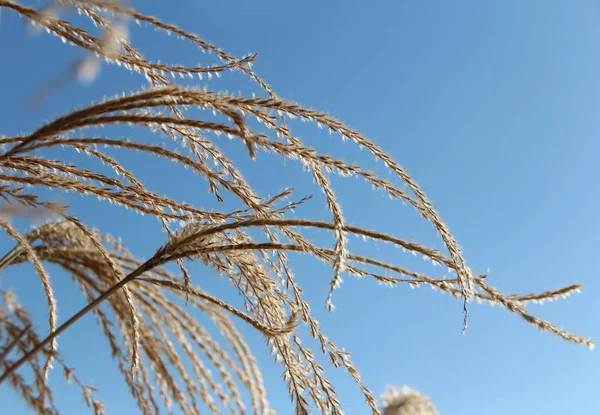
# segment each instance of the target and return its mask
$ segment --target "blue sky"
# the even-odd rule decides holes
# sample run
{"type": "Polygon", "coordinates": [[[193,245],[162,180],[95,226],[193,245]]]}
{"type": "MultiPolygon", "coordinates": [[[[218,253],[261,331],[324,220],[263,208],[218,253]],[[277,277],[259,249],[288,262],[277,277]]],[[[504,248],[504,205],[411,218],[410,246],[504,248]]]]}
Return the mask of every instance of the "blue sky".
{"type": "MultiPolygon", "coordinates": [[[[579,281],[584,291],[566,300],[531,307],[531,311],[577,333],[599,339],[600,313],[598,272],[600,264],[599,188],[600,74],[600,4],[592,1],[559,2],[506,0],[502,2],[362,1],[247,2],[228,0],[208,2],[183,0],[171,3],[147,0],[139,9],[194,32],[235,55],[258,52],[255,69],[283,97],[332,114],[374,140],[406,168],[426,192],[462,246],[468,263],[476,273],[491,271],[489,282],[508,292],[542,291],[579,281]]],[[[502,308],[472,304],[468,334],[461,336],[461,304],[428,288],[382,287],[370,281],[347,280],[334,297],[338,310],[330,314],[321,311],[331,273],[318,264],[291,259],[326,333],[340,346],[349,350],[366,383],[379,395],[387,384],[411,384],[431,397],[442,414],[600,414],[600,356],[535,329],[502,308]]],[[[79,52],[48,36],[29,36],[16,16],[4,11],[0,19],[0,107],[1,133],[13,136],[68,110],[123,90],[135,90],[144,80],[107,67],[96,83],[88,87],[74,84],[56,93],[37,111],[24,111],[20,105],[40,82],[61,71],[79,52]]],[[[430,226],[400,203],[392,203],[357,180],[333,178],[349,222],[440,247],[440,241],[430,226]]],[[[125,240],[142,257],[165,239],[156,223],[121,213],[109,205],[65,195],[77,215],[125,240]]],[[[81,324],[60,341],[86,375],[92,378],[114,414],[130,413],[120,381],[114,381],[92,329],[81,324]],[[98,350],[98,359],[85,358],[98,350]]],[[[239,146],[224,144],[239,159],[245,176],[263,194],[272,194],[293,183],[300,197],[317,191],[300,167],[289,161],[275,177],[265,163],[250,163],[239,146]]],[[[206,58],[172,39],[146,31],[133,31],[133,42],[152,58],[175,63],[201,61],[206,58]]],[[[270,399],[280,414],[292,413],[278,367],[273,365],[259,337],[244,328],[264,369],[270,399]]],[[[187,196],[188,182],[172,179],[179,171],[161,169],[128,156],[124,159],[157,191],[187,196]]],[[[296,130],[310,144],[381,171],[364,152],[305,125],[296,130]]],[[[367,413],[358,390],[346,375],[332,368],[331,376],[348,415],[367,413]]],[[[11,270],[3,276],[2,285],[20,287],[26,303],[41,303],[40,291],[23,292],[25,276],[11,270]]],[[[409,260],[387,246],[365,247],[352,239],[349,247],[401,263],[409,260]]],[[[74,291],[59,282],[61,317],[82,303],[74,291]]],[[[231,74],[208,85],[218,90],[247,91],[249,83],[231,74]]],[[[320,195],[297,211],[301,217],[326,216],[320,195]]],[[[15,414],[23,411],[10,391],[0,390],[0,398],[15,414]]],[[[74,413],[77,403],[61,392],[67,413],[74,413]]],[[[205,286],[217,293],[228,293],[227,288],[209,280],[205,286]]],[[[204,203],[201,182],[191,200],[204,203]]]]}

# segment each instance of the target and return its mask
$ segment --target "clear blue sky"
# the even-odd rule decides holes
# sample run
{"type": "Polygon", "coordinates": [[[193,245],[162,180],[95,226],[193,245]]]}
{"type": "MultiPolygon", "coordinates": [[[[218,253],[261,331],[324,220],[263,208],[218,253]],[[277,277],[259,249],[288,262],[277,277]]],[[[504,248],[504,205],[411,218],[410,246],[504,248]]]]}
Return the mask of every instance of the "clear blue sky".
{"type": "MultiPolygon", "coordinates": [[[[255,68],[281,96],[331,113],[374,140],[406,168],[427,193],[463,248],[468,264],[479,274],[491,270],[489,282],[506,291],[525,292],[550,289],[576,282],[583,284],[583,292],[563,301],[531,307],[531,311],[577,333],[600,339],[600,229],[598,215],[600,167],[600,76],[600,3],[589,0],[563,2],[506,0],[501,2],[381,1],[178,1],[139,1],[141,10],[194,32],[238,56],[254,51],[259,54],[255,68]]],[[[461,337],[461,304],[429,289],[383,288],[371,281],[347,280],[334,297],[338,310],[329,315],[321,311],[330,274],[315,264],[298,262],[297,273],[325,330],[336,343],[350,351],[366,383],[379,395],[387,384],[409,384],[430,395],[442,414],[600,414],[600,355],[536,330],[502,308],[472,304],[469,331],[461,337]]],[[[52,96],[40,110],[24,112],[20,105],[39,83],[60,71],[79,52],[48,36],[27,36],[17,16],[4,10],[0,22],[0,133],[12,136],[78,105],[142,85],[142,78],[105,68],[99,81],[87,88],[74,84],[52,96]]],[[[335,179],[348,221],[439,247],[440,242],[430,227],[400,203],[392,203],[354,179],[335,179]]],[[[60,341],[86,377],[93,379],[112,414],[130,414],[122,382],[114,380],[95,330],[78,325],[60,341]]],[[[110,205],[65,195],[75,212],[91,223],[120,236],[142,257],[164,240],[157,223],[132,220],[110,205]]],[[[300,196],[317,190],[291,161],[276,183],[264,180],[269,171],[248,161],[238,147],[242,170],[259,191],[272,194],[295,182],[300,196]]],[[[170,38],[151,34],[145,39],[134,32],[133,41],[152,58],[172,62],[198,62],[206,58],[170,38]]],[[[292,413],[278,368],[265,351],[261,338],[249,336],[264,369],[270,399],[280,414],[292,413]]],[[[326,152],[346,152],[348,160],[371,163],[364,153],[327,135],[309,135],[319,130],[300,127],[303,138],[326,152]]],[[[171,172],[127,160],[159,191],[185,196],[189,184],[168,179],[171,172]]],[[[344,373],[332,369],[331,374],[348,415],[367,413],[358,390],[344,373]]],[[[406,258],[386,246],[363,248],[353,240],[350,246],[401,263],[406,258]]],[[[59,295],[61,318],[82,302],[61,282],[66,294],[59,295]]],[[[248,83],[227,75],[213,84],[214,89],[247,90],[248,83]]],[[[0,400],[7,414],[23,411],[10,391],[0,389],[0,400]]],[[[323,213],[323,199],[318,197],[298,211],[300,217],[323,213]]],[[[23,289],[26,275],[7,271],[1,284],[23,289]]],[[[66,413],[77,413],[78,398],[70,400],[61,395],[66,413]]],[[[41,292],[29,291],[23,301],[41,303],[41,292]]],[[[189,198],[201,203],[203,184],[198,182],[198,195],[189,198]]],[[[214,291],[227,290],[215,284],[214,291]]]]}

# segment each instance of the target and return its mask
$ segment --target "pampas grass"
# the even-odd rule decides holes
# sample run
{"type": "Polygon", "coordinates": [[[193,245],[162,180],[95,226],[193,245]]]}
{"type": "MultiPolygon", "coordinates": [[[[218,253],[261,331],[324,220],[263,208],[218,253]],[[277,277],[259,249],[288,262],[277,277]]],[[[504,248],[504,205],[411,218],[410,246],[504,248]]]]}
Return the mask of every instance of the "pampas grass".
{"type": "MultiPolygon", "coordinates": [[[[49,335],[41,336],[13,292],[0,290],[0,384],[11,386],[37,414],[58,414],[47,373],[53,368],[78,387],[92,413],[105,414],[104,406],[62,355],[56,339],[86,314],[93,313],[114,361],[141,413],[150,415],[175,406],[183,414],[198,414],[202,404],[212,412],[272,414],[259,365],[234,323],[248,324],[262,334],[281,366],[297,414],[308,414],[310,406],[325,414],[342,414],[342,407],[320,361],[344,368],[362,391],[367,406],[377,415],[378,404],[345,351],[341,350],[320,330],[288,261],[288,252],[310,255],[332,266],[326,306],[333,309],[334,292],[342,281],[343,274],[374,279],[386,285],[428,285],[463,302],[466,329],[468,300],[476,299],[501,306],[533,326],[569,341],[593,347],[592,341],[563,330],[527,312],[526,305],[567,296],[579,290],[578,284],[539,294],[504,294],[468,268],[458,243],[422,190],[401,166],[373,142],[327,114],[282,99],[252,70],[253,54],[238,59],[189,32],[140,13],[119,2],[96,0],[61,0],[38,10],[11,0],[0,0],[0,7],[18,14],[33,28],[43,29],[88,53],[68,68],[72,77],[88,82],[99,76],[104,61],[116,63],[125,70],[144,75],[150,86],[143,90],[110,98],[71,112],[16,136],[0,136],[0,195],[5,203],[0,224],[15,247],[0,259],[0,270],[26,261],[33,264],[44,290],[48,311],[49,335]],[[435,227],[447,252],[404,240],[399,236],[347,224],[330,179],[331,174],[355,177],[411,207],[435,227]],[[291,189],[267,199],[255,192],[239,171],[236,160],[229,159],[216,144],[218,135],[242,142],[251,160],[261,151],[301,161],[324,195],[330,216],[319,221],[293,216],[307,198],[289,202],[291,189]],[[156,218],[169,237],[148,259],[137,259],[120,242],[73,217],[65,206],[40,199],[38,189],[75,192],[105,200],[126,209],[156,218]],[[184,166],[208,183],[207,193],[222,201],[225,194],[234,198],[244,207],[235,211],[209,210],[155,193],[106,151],[112,148],[138,152],[184,166]],[[210,66],[170,65],[146,59],[129,41],[127,27],[133,20],[173,34],[218,57],[220,63],[210,66]],[[289,125],[294,118],[311,122],[339,138],[354,142],[382,162],[391,175],[404,184],[398,185],[340,157],[321,154],[301,141],[289,125]],[[454,274],[448,278],[435,278],[395,264],[349,252],[346,239],[350,235],[390,243],[450,269],[454,274]],[[212,77],[226,71],[238,71],[261,88],[263,96],[242,96],[177,84],[167,77],[212,77]],[[52,280],[44,264],[56,264],[71,276],[88,303],[79,312],[59,322],[52,280]],[[214,269],[236,288],[245,305],[242,310],[198,287],[184,265],[191,259],[214,269]],[[73,149],[96,159],[113,170],[115,177],[44,156],[52,148],[73,149]],[[146,129],[156,137],[156,144],[102,135],[102,128],[123,125],[146,129]],[[22,234],[10,221],[13,213],[25,210],[52,215],[53,219],[22,234]],[[189,311],[193,309],[205,314],[216,325],[232,352],[221,346],[189,311]],[[100,29],[98,35],[59,17],[61,12],[74,9],[100,29]],[[320,246],[307,237],[311,228],[327,231],[335,238],[334,246],[320,246]],[[320,346],[317,354],[302,342],[297,327],[303,324],[320,346]],[[165,268],[170,262],[178,265],[178,273],[165,268]],[[241,389],[248,391],[250,402],[243,401],[241,389]],[[27,368],[34,374],[30,379],[21,373],[27,368]],[[84,136],[88,128],[101,134],[84,136]],[[216,368],[216,374],[207,368],[207,363],[216,368]]],[[[396,393],[383,413],[406,413],[389,410],[401,400],[396,393]]],[[[402,394],[411,403],[421,394],[402,394]]]]}
{"type": "Polygon", "coordinates": [[[407,386],[405,386],[399,389],[394,387],[388,387],[381,399],[383,404],[382,411],[382,415],[438,415],[438,411],[429,398],[418,391],[407,386]]]}

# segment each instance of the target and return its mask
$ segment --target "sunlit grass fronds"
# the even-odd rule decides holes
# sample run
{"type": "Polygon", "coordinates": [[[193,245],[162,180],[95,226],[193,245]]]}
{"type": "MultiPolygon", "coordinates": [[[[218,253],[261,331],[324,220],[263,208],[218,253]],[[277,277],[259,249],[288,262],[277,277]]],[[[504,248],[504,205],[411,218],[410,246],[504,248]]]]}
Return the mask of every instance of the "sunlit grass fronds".
{"type": "MultiPolygon", "coordinates": [[[[333,309],[333,295],[344,275],[373,279],[385,285],[427,285],[462,301],[467,323],[467,301],[475,299],[501,306],[534,326],[570,342],[593,347],[593,341],[566,331],[529,313],[528,304],[553,300],[579,291],[579,285],[526,295],[502,293],[484,277],[472,274],[453,235],[425,194],[403,167],[365,136],[327,114],[280,98],[251,68],[256,54],[238,59],[193,34],[140,13],[119,2],[95,0],[60,0],[38,10],[11,0],[0,0],[0,7],[19,14],[30,26],[38,27],[85,51],[85,55],[67,69],[67,79],[94,80],[105,61],[144,75],[150,86],[76,109],[17,136],[0,136],[0,196],[4,201],[0,225],[15,245],[0,261],[0,269],[27,262],[33,263],[47,298],[49,335],[40,337],[24,308],[17,305],[12,293],[0,291],[0,382],[10,384],[37,414],[58,414],[46,376],[53,361],[80,390],[86,404],[97,414],[104,413],[103,405],[58,352],[57,337],[88,313],[93,313],[117,368],[142,414],[173,413],[198,414],[203,406],[213,413],[272,413],[258,362],[233,322],[247,324],[263,336],[274,358],[280,363],[297,414],[308,414],[312,407],[325,414],[341,414],[343,409],[334,386],[328,379],[323,360],[348,372],[360,389],[371,412],[379,413],[377,402],[345,351],[334,344],[321,330],[288,259],[288,254],[303,254],[329,265],[333,276],[322,284],[327,288],[326,307],[333,309]],[[434,227],[443,243],[443,251],[389,233],[348,224],[330,175],[334,174],[359,179],[414,210],[434,227]],[[121,243],[75,218],[66,206],[42,200],[41,193],[48,190],[90,196],[156,219],[168,236],[149,258],[138,259],[121,243]],[[297,214],[310,195],[291,201],[292,185],[274,196],[265,196],[254,190],[239,170],[242,157],[228,158],[220,145],[224,136],[241,143],[251,162],[270,163],[259,154],[269,153],[300,162],[323,194],[328,217],[311,220],[297,214]],[[111,150],[140,153],[148,158],[187,168],[206,188],[206,194],[216,201],[234,200],[235,209],[216,209],[162,195],[150,189],[153,178],[137,177],[111,150]],[[218,58],[214,64],[190,66],[149,61],[129,42],[128,30],[133,21],[171,34],[218,58]],[[390,179],[344,160],[344,154],[323,154],[301,140],[293,123],[299,119],[329,131],[332,139],[349,140],[383,163],[390,179]],[[365,238],[365,243],[386,242],[450,269],[450,277],[435,277],[349,249],[348,236],[365,238]],[[59,320],[51,281],[43,263],[60,266],[80,289],[88,305],[69,318],[59,320]],[[226,71],[238,71],[263,90],[262,95],[241,95],[180,84],[169,79],[217,76],[226,71]],[[198,278],[186,269],[183,261],[195,261],[213,269],[238,291],[239,299],[218,298],[199,285],[198,278]],[[25,209],[55,217],[23,234],[10,220],[25,209]],[[84,167],[65,156],[73,149],[104,165],[104,170],[84,167]],[[60,18],[61,13],[76,10],[93,25],[79,24],[60,18]],[[220,337],[201,325],[196,313],[204,314],[215,324],[220,337]],[[134,133],[124,137],[113,137],[114,127],[145,133],[149,141],[134,133]],[[309,231],[327,232],[334,242],[326,245],[309,231]],[[303,328],[317,341],[303,343],[303,328]],[[178,264],[178,272],[167,269],[170,262],[178,264]],[[317,343],[318,353],[308,345],[317,343]]],[[[388,414],[396,404],[418,400],[414,393],[404,400],[396,394],[383,413],[388,414]]],[[[51,84],[33,99],[40,103],[56,85],[51,84]]]]}

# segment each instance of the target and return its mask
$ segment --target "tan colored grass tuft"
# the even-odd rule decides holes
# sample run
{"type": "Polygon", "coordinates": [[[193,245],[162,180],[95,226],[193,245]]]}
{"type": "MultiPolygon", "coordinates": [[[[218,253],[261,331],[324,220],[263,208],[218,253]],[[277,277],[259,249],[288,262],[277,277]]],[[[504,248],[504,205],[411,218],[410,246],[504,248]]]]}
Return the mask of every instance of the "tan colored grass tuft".
{"type": "MultiPolygon", "coordinates": [[[[358,385],[372,414],[380,413],[374,395],[362,381],[347,352],[337,347],[320,329],[288,260],[288,253],[303,253],[329,264],[333,270],[326,305],[333,308],[332,294],[342,281],[342,274],[371,278],[383,284],[427,285],[462,300],[467,324],[467,303],[471,298],[500,305],[532,325],[574,343],[593,347],[593,341],[570,333],[528,313],[526,306],[578,292],[579,284],[531,295],[505,294],[489,284],[485,276],[475,276],[467,266],[457,242],[419,186],[399,164],[367,138],[328,115],[282,99],[251,69],[255,54],[238,59],[182,29],[136,11],[117,1],[87,0],[59,0],[39,10],[11,0],[0,0],[0,7],[20,15],[30,26],[40,27],[88,53],[68,68],[65,79],[94,80],[105,60],[146,76],[149,88],[108,99],[68,113],[19,136],[0,136],[0,195],[4,202],[0,224],[16,246],[0,259],[0,269],[30,261],[41,279],[48,305],[48,336],[42,337],[12,293],[0,290],[0,383],[8,383],[37,414],[58,414],[47,377],[52,362],[63,370],[65,380],[75,383],[91,412],[102,415],[105,409],[94,393],[67,364],[56,344],[58,336],[88,313],[93,313],[117,367],[142,414],[158,414],[166,406],[168,413],[198,414],[202,405],[214,413],[274,414],[269,404],[259,365],[232,320],[246,323],[262,334],[275,359],[280,362],[296,414],[308,414],[311,407],[324,414],[342,414],[334,385],[328,381],[323,360],[345,369],[358,385]],[[329,176],[333,173],[358,178],[410,206],[437,229],[447,253],[393,235],[347,224],[329,176]],[[218,135],[241,141],[252,160],[262,151],[301,161],[323,193],[331,217],[321,220],[300,219],[293,214],[308,198],[283,203],[292,193],[291,188],[267,199],[256,193],[237,168],[237,162],[227,157],[218,146],[218,135]],[[65,206],[39,199],[39,189],[93,196],[129,210],[155,217],[169,237],[146,261],[135,258],[121,243],[73,217],[65,206]],[[155,193],[106,151],[114,148],[138,152],[187,168],[207,183],[206,192],[220,202],[229,195],[242,205],[236,211],[211,210],[155,193]],[[152,62],[135,49],[128,38],[128,25],[134,20],[175,35],[218,58],[218,64],[192,67],[152,62]],[[367,149],[375,159],[381,160],[400,185],[333,155],[325,155],[304,144],[287,123],[297,118],[314,123],[367,149]],[[374,258],[351,253],[345,240],[351,235],[390,243],[453,270],[453,277],[435,278],[374,258]],[[192,78],[216,76],[226,71],[237,71],[247,76],[264,91],[262,96],[241,96],[175,84],[167,75],[192,78]],[[88,305],[59,324],[51,281],[42,263],[60,266],[80,289],[88,305]],[[245,309],[205,292],[184,266],[184,261],[198,261],[218,272],[237,289],[245,309]],[[154,134],[156,144],[98,134],[83,136],[83,129],[132,124],[154,134]],[[46,155],[50,148],[76,150],[103,163],[114,175],[86,169],[46,155]],[[9,218],[25,210],[52,215],[56,218],[21,235],[9,218]],[[98,28],[99,34],[60,18],[63,9],[75,8],[98,28]],[[335,240],[333,246],[319,246],[308,237],[314,228],[329,232],[335,240]],[[216,338],[197,320],[191,310],[202,312],[214,322],[222,338],[216,338]],[[298,326],[304,326],[319,345],[319,354],[303,344],[298,326]],[[178,265],[178,274],[163,267],[172,261],[178,265]],[[25,369],[34,374],[31,379],[22,374],[25,369]]],[[[392,395],[383,413],[392,414],[395,407],[429,402],[418,393],[392,395]]],[[[54,80],[33,97],[37,104],[59,85],[54,80]]]]}
{"type": "Polygon", "coordinates": [[[388,387],[381,400],[383,404],[382,415],[438,415],[438,411],[428,397],[416,390],[407,386],[400,388],[388,387]]]}

